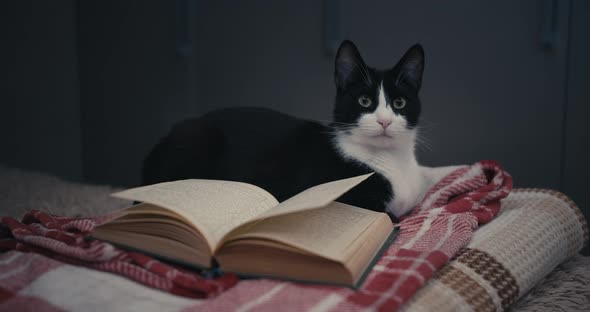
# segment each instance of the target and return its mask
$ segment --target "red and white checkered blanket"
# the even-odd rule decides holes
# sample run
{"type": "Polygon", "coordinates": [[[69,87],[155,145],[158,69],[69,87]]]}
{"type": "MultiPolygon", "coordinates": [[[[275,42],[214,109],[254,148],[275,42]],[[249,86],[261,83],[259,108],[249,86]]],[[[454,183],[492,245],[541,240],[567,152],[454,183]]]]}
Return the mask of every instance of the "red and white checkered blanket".
{"type": "MultiPolygon", "coordinates": [[[[250,309],[275,311],[279,308],[293,310],[386,310],[396,310],[414,294],[433,274],[470,241],[474,230],[481,224],[491,221],[500,209],[500,200],[508,195],[512,187],[512,179],[495,161],[482,161],[456,170],[439,181],[412,212],[400,222],[400,234],[373,269],[363,286],[357,290],[345,288],[301,284],[271,280],[246,280],[238,282],[234,275],[228,274],[212,279],[206,279],[197,274],[161,262],[142,254],[124,251],[100,241],[87,241],[83,238],[98,224],[108,218],[76,219],[53,216],[37,211],[27,214],[21,222],[6,217],[0,219],[0,250],[13,250],[0,255],[0,310],[16,307],[52,310],[80,308],[68,300],[79,302],[85,298],[69,298],[56,302],[30,288],[39,289],[37,283],[53,283],[62,287],[79,287],[65,282],[80,276],[86,276],[75,283],[89,283],[97,278],[94,274],[63,263],[68,263],[117,274],[142,284],[174,294],[194,298],[210,298],[205,300],[186,300],[158,306],[171,310],[196,308],[206,310],[236,310],[245,311],[250,309]],[[62,274],[50,274],[63,269],[62,274]]],[[[153,302],[145,301],[129,302],[129,289],[137,286],[121,286],[122,279],[112,276],[117,283],[110,281],[112,289],[120,289],[118,293],[108,294],[131,304],[147,305],[171,301],[152,291],[153,302]]],[[[91,300],[92,292],[83,294],[91,300]]],[[[100,284],[107,284],[103,277],[100,284]]]]}

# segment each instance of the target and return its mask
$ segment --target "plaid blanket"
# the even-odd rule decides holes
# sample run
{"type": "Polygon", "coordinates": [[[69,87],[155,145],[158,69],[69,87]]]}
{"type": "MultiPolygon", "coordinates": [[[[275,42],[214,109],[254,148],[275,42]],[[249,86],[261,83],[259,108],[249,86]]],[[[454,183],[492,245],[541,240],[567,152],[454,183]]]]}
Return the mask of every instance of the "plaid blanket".
{"type": "MultiPolygon", "coordinates": [[[[345,288],[305,285],[287,282],[264,280],[241,281],[234,287],[217,298],[200,302],[199,308],[217,310],[247,310],[255,306],[257,310],[275,310],[279,307],[301,310],[313,307],[320,310],[362,309],[377,310],[396,310],[432,277],[434,273],[471,240],[473,232],[479,224],[488,222],[499,212],[501,199],[507,196],[512,187],[512,178],[493,161],[482,161],[471,166],[458,169],[441,180],[428,192],[422,202],[400,224],[401,230],[399,236],[374,268],[364,285],[357,291],[345,288]]],[[[212,297],[237,283],[234,275],[227,274],[215,279],[205,279],[196,274],[165,264],[141,254],[125,252],[103,242],[87,242],[83,238],[96,224],[103,222],[105,218],[87,219],[73,219],[56,217],[33,211],[20,222],[10,218],[1,218],[0,222],[6,226],[0,248],[40,253],[60,261],[81,265],[122,275],[146,285],[176,294],[193,297],[212,297]]],[[[34,304],[34,300],[23,300],[21,292],[29,283],[60,262],[33,254],[24,254],[13,251],[0,256],[0,303],[5,307],[14,306],[15,302],[34,304]]]]}
{"type": "Polygon", "coordinates": [[[108,243],[96,240],[88,241],[84,238],[98,225],[115,216],[98,217],[93,219],[76,219],[49,215],[40,211],[32,211],[24,216],[23,221],[19,222],[11,218],[2,218],[0,222],[7,226],[12,237],[0,240],[0,250],[12,249],[25,252],[35,252],[64,262],[122,275],[142,284],[178,295],[196,298],[211,297],[236,284],[238,278],[233,274],[226,274],[214,279],[206,279],[194,272],[190,272],[174,266],[168,265],[141,253],[124,251],[108,243]]]}

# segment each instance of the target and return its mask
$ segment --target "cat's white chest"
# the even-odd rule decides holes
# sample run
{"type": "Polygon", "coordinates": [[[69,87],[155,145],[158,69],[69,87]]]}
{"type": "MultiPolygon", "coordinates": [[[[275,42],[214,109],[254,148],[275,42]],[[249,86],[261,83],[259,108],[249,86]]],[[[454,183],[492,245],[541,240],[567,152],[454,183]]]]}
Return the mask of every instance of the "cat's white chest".
{"type": "Polygon", "coordinates": [[[398,217],[404,215],[417,205],[424,195],[424,188],[419,168],[417,167],[405,168],[407,170],[399,170],[400,174],[387,176],[387,173],[383,173],[392,184],[394,196],[386,205],[386,210],[398,217]]]}
{"type": "Polygon", "coordinates": [[[398,217],[407,213],[421,200],[424,194],[424,185],[420,169],[416,162],[397,158],[390,155],[389,157],[385,156],[376,161],[367,160],[366,164],[377,172],[381,174],[392,184],[393,196],[386,204],[386,210],[398,217]]]}
{"type": "Polygon", "coordinates": [[[406,213],[414,207],[422,198],[424,194],[425,183],[421,168],[414,157],[413,153],[400,153],[390,149],[378,150],[351,142],[341,141],[337,143],[344,157],[353,159],[363,163],[382,175],[391,183],[393,191],[393,197],[386,204],[386,210],[398,217],[406,213]]]}

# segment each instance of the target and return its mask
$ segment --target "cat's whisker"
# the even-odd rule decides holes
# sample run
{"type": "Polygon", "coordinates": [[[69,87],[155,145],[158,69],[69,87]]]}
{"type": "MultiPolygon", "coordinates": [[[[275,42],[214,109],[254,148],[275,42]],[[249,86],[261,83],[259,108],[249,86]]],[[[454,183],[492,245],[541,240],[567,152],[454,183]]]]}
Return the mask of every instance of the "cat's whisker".
{"type": "Polygon", "coordinates": [[[339,122],[327,120],[318,120],[318,121],[323,123],[326,126],[332,126],[334,125],[340,127],[346,126],[351,127],[359,126],[355,123],[351,123],[339,122]]]}
{"type": "Polygon", "coordinates": [[[401,80],[402,81],[406,76],[407,74],[408,73],[404,71],[401,75],[399,75],[395,82],[396,87],[397,86],[401,80]]]}
{"type": "Polygon", "coordinates": [[[429,141],[425,138],[421,136],[417,135],[415,138],[416,144],[418,147],[422,147],[429,151],[432,151],[433,149],[429,141]]]}
{"type": "Polygon", "coordinates": [[[421,125],[415,128],[418,132],[427,132],[432,131],[432,130],[437,128],[438,125],[421,125]]]}
{"type": "Polygon", "coordinates": [[[330,124],[338,125],[351,126],[358,126],[354,123],[344,123],[338,122],[334,122],[330,124]]]}
{"type": "Polygon", "coordinates": [[[346,131],[355,129],[357,127],[351,126],[341,126],[337,127],[331,128],[332,131],[346,131]]]}
{"type": "Polygon", "coordinates": [[[420,122],[420,127],[427,126],[429,127],[434,126],[438,126],[439,124],[440,123],[433,122],[423,119],[421,119],[420,122]]]}
{"type": "Polygon", "coordinates": [[[353,60],[354,63],[356,67],[360,69],[360,72],[363,77],[364,80],[368,87],[369,86],[371,85],[371,79],[368,70],[365,65],[363,65],[359,64],[356,60],[353,60]]]}
{"type": "Polygon", "coordinates": [[[432,151],[432,148],[429,146],[424,144],[420,144],[417,142],[416,146],[417,148],[426,152],[432,151]]]}
{"type": "Polygon", "coordinates": [[[329,133],[336,134],[348,131],[354,129],[352,128],[333,128],[331,129],[327,129],[323,132],[325,133],[329,133]]]}
{"type": "Polygon", "coordinates": [[[426,132],[436,128],[439,126],[439,123],[431,122],[422,119],[420,122],[420,125],[416,127],[417,131],[420,132],[426,132]]]}

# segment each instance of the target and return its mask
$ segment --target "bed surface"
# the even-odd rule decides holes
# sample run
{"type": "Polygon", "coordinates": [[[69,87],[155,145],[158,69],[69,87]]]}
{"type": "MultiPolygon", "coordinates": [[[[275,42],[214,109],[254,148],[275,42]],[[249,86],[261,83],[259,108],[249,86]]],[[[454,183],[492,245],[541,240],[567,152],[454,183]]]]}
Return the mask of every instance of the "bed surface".
{"type": "MultiPolygon", "coordinates": [[[[118,189],[107,186],[86,185],[64,181],[53,176],[0,166],[0,215],[18,218],[33,209],[46,211],[53,214],[68,216],[92,216],[103,215],[127,206],[128,202],[107,196],[118,189]]],[[[590,311],[590,258],[576,255],[565,261],[557,260],[559,265],[541,280],[530,285],[530,289],[520,290],[525,294],[507,309],[517,311],[590,311]]],[[[62,283],[84,283],[85,287],[92,290],[81,297],[73,304],[67,306],[65,310],[100,309],[111,306],[111,298],[116,295],[117,289],[125,292],[129,303],[136,302],[127,306],[131,310],[150,308],[161,310],[174,310],[201,305],[199,301],[182,298],[156,291],[117,276],[84,268],[67,265],[59,265],[63,276],[69,276],[67,280],[63,278],[62,283]]],[[[71,292],[79,290],[62,287],[59,293],[51,290],[56,280],[56,271],[38,277],[39,282],[34,290],[38,295],[49,300],[58,300],[64,296],[77,296],[71,292]],[[52,283],[47,283],[52,275],[52,283]]],[[[420,310],[425,308],[424,304],[428,302],[428,289],[422,289],[406,307],[410,310],[420,310]]],[[[496,253],[484,237],[497,234],[480,232],[470,246],[476,250],[489,250],[496,253]]],[[[275,291],[273,287],[269,288],[269,293],[275,291]]]]}

